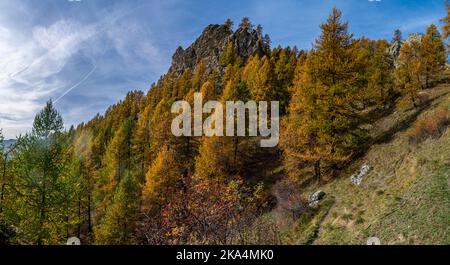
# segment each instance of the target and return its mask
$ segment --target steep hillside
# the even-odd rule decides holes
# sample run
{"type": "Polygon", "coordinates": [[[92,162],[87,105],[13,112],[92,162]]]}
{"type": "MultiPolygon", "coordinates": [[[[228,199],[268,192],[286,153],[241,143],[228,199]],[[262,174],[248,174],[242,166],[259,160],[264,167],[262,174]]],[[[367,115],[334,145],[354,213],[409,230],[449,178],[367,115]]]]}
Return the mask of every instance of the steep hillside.
{"type": "Polygon", "coordinates": [[[378,137],[377,142],[368,149],[364,156],[357,160],[336,179],[321,187],[311,186],[302,191],[307,195],[319,189],[327,193],[326,197],[312,213],[294,223],[292,228],[285,231],[285,243],[294,244],[366,244],[368,237],[378,237],[382,244],[450,244],[450,130],[446,130],[441,137],[431,137],[417,144],[410,142],[408,132],[421,121],[429,119],[438,109],[450,109],[450,85],[442,84],[429,91],[429,101],[420,108],[400,108],[374,124],[371,131],[378,137]],[[371,168],[358,187],[350,181],[350,176],[359,170],[362,165],[367,165],[371,168]]]}
{"type": "Polygon", "coordinates": [[[450,132],[445,131],[450,124],[450,86],[445,72],[446,58],[444,41],[435,25],[430,25],[424,34],[413,34],[404,41],[397,30],[393,41],[353,37],[339,9],[333,7],[310,51],[287,47],[270,48],[270,38],[264,34],[260,25],[255,27],[245,16],[235,31],[229,19],[222,25],[209,25],[189,47],[176,49],[170,70],[146,92],[132,91],[122,100],[88,122],[64,132],[62,118],[50,100],[36,118],[30,133],[19,139],[11,155],[1,160],[3,167],[0,186],[0,244],[61,244],[74,234],[85,244],[189,245],[266,244],[365,244],[368,237],[378,237],[383,244],[424,244],[449,242],[449,218],[450,132]],[[179,125],[181,110],[183,114],[204,112],[202,119],[195,118],[193,123],[184,117],[179,125]],[[276,138],[278,144],[268,148],[261,147],[261,140],[276,138]],[[235,102],[235,106],[248,106],[246,110],[237,110],[228,104],[209,104],[215,103],[235,102]],[[255,116],[251,107],[255,101],[260,106],[255,116]],[[264,113],[264,104],[270,102],[270,113],[264,113]],[[206,104],[201,108],[198,97],[206,104]],[[183,127],[182,135],[174,132],[183,127]]]}

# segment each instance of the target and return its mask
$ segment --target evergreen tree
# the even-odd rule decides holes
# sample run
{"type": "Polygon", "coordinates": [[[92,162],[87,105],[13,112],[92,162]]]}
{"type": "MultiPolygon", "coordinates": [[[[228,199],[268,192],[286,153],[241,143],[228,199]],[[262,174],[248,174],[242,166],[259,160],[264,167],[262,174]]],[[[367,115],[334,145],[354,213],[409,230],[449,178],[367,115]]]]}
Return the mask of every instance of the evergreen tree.
{"type": "Polygon", "coordinates": [[[247,30],[248,30],[248,31],[253,29],[253,26],[248,17],[243,17],[240,24],[239,23],[239,28],[241,28],[247,30]]]}

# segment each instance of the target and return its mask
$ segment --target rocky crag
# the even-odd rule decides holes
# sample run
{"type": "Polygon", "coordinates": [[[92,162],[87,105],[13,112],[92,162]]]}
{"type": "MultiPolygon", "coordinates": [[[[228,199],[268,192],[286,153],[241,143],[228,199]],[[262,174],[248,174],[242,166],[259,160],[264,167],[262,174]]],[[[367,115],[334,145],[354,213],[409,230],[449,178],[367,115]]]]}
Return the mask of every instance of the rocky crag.
{"type": "Polygon", "coordinates": [[[247,60],[250,56],[257,54],[261,56],[266,52],[268,48],[267,37],[263,37],[259,27],[255,29],[251,26],[241,26],[234,32],[229,25],[211,24],[204,29],[202,33],[191,46],[185,49],[179,46],[172,58],[172,64],[168,73],[178,76],[188,69],[193,71],[198,63],[204,62],[207,70],[209,72],[214,70],[221,73],[224,69],[220,62],[220,56],[229,42],[233,43],[236,53],[243,61],[247,60]]]}

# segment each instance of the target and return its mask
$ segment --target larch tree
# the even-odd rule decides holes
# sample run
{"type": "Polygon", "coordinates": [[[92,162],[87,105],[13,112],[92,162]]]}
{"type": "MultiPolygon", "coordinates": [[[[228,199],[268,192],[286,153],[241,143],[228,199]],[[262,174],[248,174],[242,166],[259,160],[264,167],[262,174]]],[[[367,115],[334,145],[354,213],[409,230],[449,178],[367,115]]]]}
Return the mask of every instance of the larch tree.
{"type": "Polygon", "coordinates": [[[150,165],[151,160],[150,147],[151,117],[153,110],[153,105],[147,105],[140,115],[133,134],[132,139],[132,145],[134,156],[133,158],[137,172],[136,173],[141,177],[142,181],[144,180],[146,171],[150,165]]]}
{"type": "Polygon", "coordinates": [[[3,213],[4,201],[5,195],[4,195],[7,184],[6,176],[7,164],[7,158],[5,152],[4,138],[2,130],[0,128],[0,181],[0,225],[2,225],[3,219],[3,213]]]}
{"type": "Polygon", "coordinates": [[[159,210],[170,201],[172,195],[175,191],[181,178],[183,172],[173,152],[166,147],[163,147],[156,157],[151,166],[146,174],[146,177],[142,195],[143,197],[143,204],[142,211],[151,212],[155,210],[159,210]]]}
{"type": "Polygon", "coordinates": [[[127,175],[120,183],[112,201],[108,206],[104,217],[100,223],[96,226],[94,232],[96,244],[111,244],[116,245],[131,244],[136,223],[138,220],[140,191],[139,190],[140,186],[137,180],[130,175],[127,175]]]}
{"type": "Polygon", "coordinates": [[[242,72],[242,80],[245,81],[248,87],[252,100],[259,101],[266,101],[275,100],[274,89],[273,73],[273,69],[269,59],[265,56],[261,59],[257,56],[252,56],[248,61],[242,72]]]}
{"type": "Polygon", "coordinates": [[[132,145],[131,140],[134,123],[131,119],[126,119],[119,128],[108,145],[104,154],[102,164],[103,166],[100,170],[96,178],[96,190],[95,195],[97,203],[97,214],[99,218],[106,210],[108,204],[111,203],[113,197],[119,184],[127,175],[131,174],[131,169],[132,145]]]}
{"type": "Polygon", "coordinates": [[[23,239],[27,242],[37,244],[55,244],[63,242],[69,236],[68,232],[71,220],[67,220],[71,212],[70,202],[74,200],[76,187],[78,180],[71,175],[69,168],[71,160],[71,155],[63,128],[63,122],[60,115],[53,106],[52,101],[49,101],[41,112],[35,116],[32,132],[19,139],[19,143],[13,157],[15,179],[13,188],[14,192],[16,225],[23,235],[23,239]]]}
{"type": "Polygon", "coordinates": [[[280,108],[281,114],[285,114],[288,107],[291,96],[288,89],[292,86],[294,74],[297,63],[297,52],[295,49],[291,50],[288,47],[287,49],[283,49],[279,52],[278,56],[274,56],[274,70],[275,82],[274,99],[280,101],[280,108]]]}
{"type": "Polygon", "coordinates": [[[443,39],[447,40],[450,36],[450,1],[447,0],[446,3],[446,10],[447,14],[446,15],[441,21],[442,24],[443,22],[442,34],[443,39]]]}
{"type": "Polygon", "coordinates": [[[421,48],[421,43],[417,41],[411,40],[412,41],[407,41],[402,45],[399,56],[397,60],[397,67],[394,72],[396,83],[396,89],[404,98],[401,102],[403,103],[408,102],[412,102],[414,106],[418,106],[418,97],[419,93],[422,89],[421,74],[422,67],[421,48]]]}
{"type": "Polygon", "coordinates": [[[238,60],[239,60],[235,50],[233,42],[229,41],[231,42],[228,42],[221,54],[219,59],[222,66],[226,67],[226,66],[235,64],[238,60]]]}
{"type": "Polygon", "coordinates": [[[441,35],[438,30],[436,26],[433,24],[428,27],[425,35],[422,39],[421,46],[421,73],[422,73],[425,85],[425,88],[429,88],[433,82],[437,80],[441,76],[445,66],[446,60],[446,56],[445,47],[441,35]]]}
{"type": "Polygon", "coordinates": [[[320,182],[324,165],[333,171],[340,162],[345,162],[355,154],[364,136],[364,132],[359,128],[360,118],[355,109],[356,101],[363,90],[358,83],[358,66],[356,62],[357,52],[352,41],[352,35],[348,33],[348,24],[341,22],[342,13],[334,7],[326,23],[321,25],[322,33],[316,41],[314,48],[308,55],[305,63],[296,73],[301,76],[295,77],[294,93],[290,106],[284,132],[281,138],[285,153],[285,164],[289,172],[296,172],[298,164],[292,164],[292,160],[302,161],[307,164],[314,164],[314,176],[320,182]]]}
{"type": "Polygon", "coordinates": [[[365,92],[361,94],[363,102],[370,106],[374,104],[381,108],[382,108],[389,104],[393,96],[393,77],[392,73],[394,70],[394,65],[389,52],[389,43],[385,40],[380,40],[376,41],[365,38],[361,38],[355,43],[358,50],[358,59],[357,61],[360,66],[359,81],[362,86],[366,86],[365,92]]]}

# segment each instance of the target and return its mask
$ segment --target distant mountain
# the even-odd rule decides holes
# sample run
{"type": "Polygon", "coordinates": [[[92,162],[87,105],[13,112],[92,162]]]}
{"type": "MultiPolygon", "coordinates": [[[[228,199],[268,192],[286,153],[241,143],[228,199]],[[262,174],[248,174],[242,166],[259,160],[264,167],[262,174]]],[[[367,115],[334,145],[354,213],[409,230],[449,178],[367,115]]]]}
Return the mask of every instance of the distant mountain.
{"type": "Polygon", "coordinates": [[[10,146],[14,144],[16,141],[15,139],[8,139],[10,140],[5,140],[4,142],[4,146],[5,150],[8,150],[10,146]]]}

